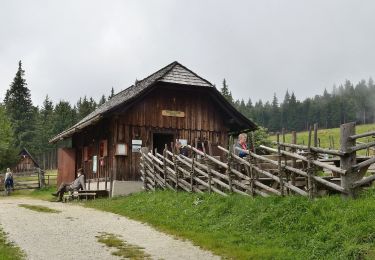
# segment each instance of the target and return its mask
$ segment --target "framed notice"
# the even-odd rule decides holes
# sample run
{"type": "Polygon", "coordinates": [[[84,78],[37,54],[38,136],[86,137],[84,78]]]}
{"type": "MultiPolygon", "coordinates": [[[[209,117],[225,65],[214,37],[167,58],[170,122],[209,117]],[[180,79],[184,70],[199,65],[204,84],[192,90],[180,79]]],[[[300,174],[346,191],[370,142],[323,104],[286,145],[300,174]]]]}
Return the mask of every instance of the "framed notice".
{"type": "Polygon", "coordinates": [[[115,155],[118,155],[127,156],[128,152],[128,146],[124,143],[118,143],[116,146],[116,151],[115,155]]]}
{"type": "Polygon", "coordinates": [[[132,140],[132,152],[135,153],[139,153],[142,145],[142,140],[132,140]]]}
{"type": "Polygon", "coordinates": [[[93,163],[92,161],[93,165],[92,172],[95,173],[97,172],[97,156],[95,156],[97,155],[93,156],[93,163]]]}

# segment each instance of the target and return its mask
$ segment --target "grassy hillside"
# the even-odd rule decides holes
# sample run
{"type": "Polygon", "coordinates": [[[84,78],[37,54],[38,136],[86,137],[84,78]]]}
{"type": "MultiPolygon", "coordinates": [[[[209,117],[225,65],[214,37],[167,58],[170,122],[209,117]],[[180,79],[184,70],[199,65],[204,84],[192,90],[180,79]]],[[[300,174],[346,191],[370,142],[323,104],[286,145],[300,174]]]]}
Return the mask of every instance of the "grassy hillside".
{"type": "Polygon", "coordinates": [[[103,199],[87,202],[86,206],[112,212],[149,223],[159,229],[183,238],[190,239],[195,243],[220,255],[236,259],[367,259],[375,259],[375,190],[368,190],[357,200],[351,200],[345,201],[336,196],[322,198],[311,201],[305,198],[294,196],[288,197],[252,198],[236,195],[225,197],[214,194],[191,194],[183,192],[160,191],[152,193],[144,192],[127,197],[114,198],[107,200],[103,199]]]}
{"type": "MultiPolygon", "coordinates": [[[[320,139],[320,146],[325,148],[329,148],[330,144],[330,143],[329,139],[331,135],[334,139],[334,149],[339,149],[340,147],[340,128],[334,128],[330,129],[322,129],[318,130],[318,136],[320,139]]],[[[375,124],[370,124],[366,125],[360,125],[356,126],[356,133],[358,134],[370,131],[375,131],[375,124]]],[[[303,131],[305,132],[298,132],[297,135],[297,144],[303,144],[307,145],[308,141],[308,131],[303,131]]],[[[357,140],[362,142],[366,142],[369,140],[367,139],[372,140],[372,138],[367,137],[357,140]]],[[[287,134],[286,135],[286,142],[291,142],[291,133],[287,134]]],[[[276,137],[275,135],[270,137],[272,141],[276,141],[276,137]]],[[[282,138],[280,135],[280,139],[282,142],[282,138]]]]}

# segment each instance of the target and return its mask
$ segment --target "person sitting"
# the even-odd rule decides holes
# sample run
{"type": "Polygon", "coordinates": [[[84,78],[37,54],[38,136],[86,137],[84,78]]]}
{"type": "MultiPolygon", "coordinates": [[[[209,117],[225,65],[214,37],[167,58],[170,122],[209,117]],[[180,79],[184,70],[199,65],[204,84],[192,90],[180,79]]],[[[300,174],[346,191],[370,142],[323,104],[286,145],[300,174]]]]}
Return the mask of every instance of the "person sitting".
{"type": "Polygon", "coordinates": [[[85,183],[83,171],[82,169],[78,169],[77,172],[77,178],[71,183],[61,183],[61,184],[58,189],[55,193],[52,193],[52,195],[58,197],[58,199],[57,201],[61,202],[63,197],[64,193],[70,191],[76,191],[81,190],[79,189],[85,190],[85,183]]]}
{"type": "Polygon", "coordinates": [[[13,175],[10,169],[11,168],[7,168],[7,171],[6,172],[4,181],[5,189],[11,188],[12,189],[14,188],[13,175]]]}
{"type": "Polygon", "coordinates": [[[235,148],[239,148],[243,150],[247,150],[247,143],[246,145],[247,139],[247,135],[246,133],[243,133],[239,134],[237,143],[234,146],[234,153],[237,155],[242,158],[246,156],[248,154],[245,152],[237,149],[235,148]]]}

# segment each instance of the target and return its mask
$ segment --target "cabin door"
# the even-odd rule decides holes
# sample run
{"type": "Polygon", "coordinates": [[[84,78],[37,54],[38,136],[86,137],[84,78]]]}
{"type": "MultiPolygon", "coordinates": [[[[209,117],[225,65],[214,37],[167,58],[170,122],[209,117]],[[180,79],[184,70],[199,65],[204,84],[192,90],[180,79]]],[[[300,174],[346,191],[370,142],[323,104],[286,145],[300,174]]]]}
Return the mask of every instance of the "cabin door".
{"type": "Polygon", "coordinates": [[[75,177],[75,149],[73,148],[59,148],[58,151],[58,170],[57,183],[58,187],[62,182],[68,183],[74,181],[75,177]]]}
{"type": "Polygon", "coordinates": [[[153,153],[157,148],[157,152],[160,154],[162,154],[165,147],[165,144],[167,144],[170,149],[171,142],[174,142],[174,136],[173,134],[163,133],[153,133],[153,153]]]}

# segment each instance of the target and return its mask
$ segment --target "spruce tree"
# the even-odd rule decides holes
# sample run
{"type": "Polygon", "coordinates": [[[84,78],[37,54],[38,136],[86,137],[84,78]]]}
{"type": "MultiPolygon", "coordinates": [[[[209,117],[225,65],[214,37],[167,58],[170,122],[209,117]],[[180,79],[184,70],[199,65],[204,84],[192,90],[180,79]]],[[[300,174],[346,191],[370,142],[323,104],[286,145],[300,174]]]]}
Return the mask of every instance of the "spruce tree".
{"type": "Polygon", "coordinates": [[[226,82],[226,79],[223,80],[223,85],[220,91],[221,91],[221,93],[229,102],[233,104],[233,99],[231,91],[230,91],[228,86],[226,82]]]}
{"type": "Polygon", "coordinates": [[[32,141],[35,134],[35,118],[34,109],[32,103],[30,91],[27,87],[26,79],[25,81],[24,76],[25,72],[22,68],[22,63],[20,60],[18,70],[14,79],[6,93],[4,101],[7,113],[10,119],[14,131],[15,141],[15,146],[19,149],[25,147],[32,151],[32,141]]]}

